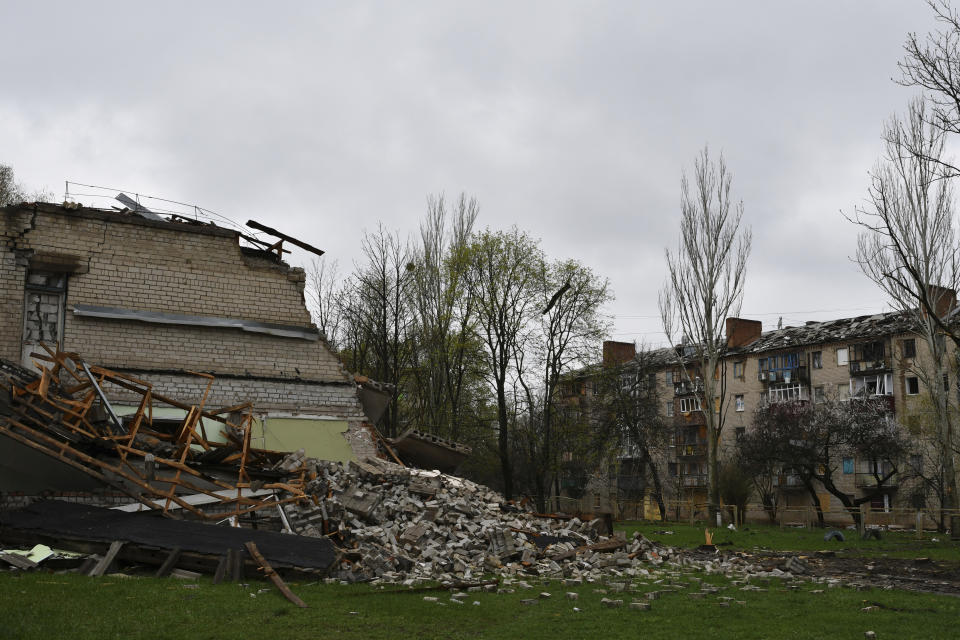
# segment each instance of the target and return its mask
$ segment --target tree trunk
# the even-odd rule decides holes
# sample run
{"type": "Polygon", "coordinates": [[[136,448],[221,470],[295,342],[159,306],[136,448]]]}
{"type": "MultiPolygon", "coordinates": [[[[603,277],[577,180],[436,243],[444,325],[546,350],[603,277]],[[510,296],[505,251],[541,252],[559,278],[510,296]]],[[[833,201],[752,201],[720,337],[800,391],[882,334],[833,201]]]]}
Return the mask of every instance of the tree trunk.
{"type": "Polygon", "coordinates": [[[498,380],[497,385],[497,405],[499,430],[498,437],[498,445],[502,476],[503,476],[504,495],[507,500],[513,499],[512,467],[509,454],[508,421],[504,383],[498,380]]]}
{"type": "Polygon", "coordinates": [[[646,462],[650,472],[654,487],[654,497],[657,503],[661,519],[662,520],[666,520],[666,508],[663,496],[662,486],[658,472],[650,456],[649,452],[645,452],[646,462]]]}
{"type": "Polygon", "coordinates": [[[824,516],[820,500],[811,482],[805,482],[805,486],[810,496],[817,515],[819,528],[825,528],[825,523],[824,516]]]}

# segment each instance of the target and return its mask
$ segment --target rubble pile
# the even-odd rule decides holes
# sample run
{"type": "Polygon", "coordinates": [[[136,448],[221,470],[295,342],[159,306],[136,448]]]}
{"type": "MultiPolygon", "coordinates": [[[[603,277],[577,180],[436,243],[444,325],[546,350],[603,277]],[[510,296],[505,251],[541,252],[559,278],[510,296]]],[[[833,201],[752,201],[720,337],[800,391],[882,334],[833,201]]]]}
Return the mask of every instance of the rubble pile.
{"type": "Polygon", "coordinates": [[[347,581],[376,580],[410,585],[426,580],[465,582],[490,574],[508,579],[527,576],[564,579],[571,584],[609,579],[643,577],[659,565],[694,568],[739,575],[764,572],[737,556],[723,561],[698,561],[668,547],[658,545],[636,533],[631,540],[610,533],[603,519],[544,517],[506,503],[501,495],[484,486],[454,476],[408,468],[383,461],[350,464],[349,469],[338,463],[305,460],[308,476],[315,476],[304,489],[314,500],[284,504],[285,519],[293,532],[307,536],[327,536],[337,541],[344,551],[342,561],[331,577],[347,581]]]}

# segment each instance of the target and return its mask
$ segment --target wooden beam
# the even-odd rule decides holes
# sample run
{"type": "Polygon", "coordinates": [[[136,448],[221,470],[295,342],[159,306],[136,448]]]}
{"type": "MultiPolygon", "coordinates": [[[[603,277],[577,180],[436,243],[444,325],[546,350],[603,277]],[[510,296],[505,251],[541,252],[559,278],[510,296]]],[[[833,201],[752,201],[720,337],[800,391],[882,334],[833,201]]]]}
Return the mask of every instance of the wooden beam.
{"type": "Polygon", "coordinates": [[[260,565],[261,569],[264,573],[290,602],[301,608],[307,608],[307,604],[294,594],[262,555],[253,541],[248,541],[244,545],[254,560],[260,565]]]}
{"type": "Polygon", "coordinates": [[[310,245],[278,231],[270,227],[261,224],[253,220],[248,220],[246,226],[263,232],[289,242],[294,245],[320,256],[324,255],[324,251],[310,245]]]}
{"type": "Polygon", "coordinates": [[[168,576],[175,567],[180,557],[182,551],[180,547],[174,547],[167,556],[163,563],[157,571],[155,575],[159,578],[168,576]]]}
{"type": "Polygon", "coordinates": [[[103,575],[113,562],[124,543],[123,541],[114,541],[111,544],[109,549],[102,559],[91,569],[88,575],[94,577],[103,575]]]}

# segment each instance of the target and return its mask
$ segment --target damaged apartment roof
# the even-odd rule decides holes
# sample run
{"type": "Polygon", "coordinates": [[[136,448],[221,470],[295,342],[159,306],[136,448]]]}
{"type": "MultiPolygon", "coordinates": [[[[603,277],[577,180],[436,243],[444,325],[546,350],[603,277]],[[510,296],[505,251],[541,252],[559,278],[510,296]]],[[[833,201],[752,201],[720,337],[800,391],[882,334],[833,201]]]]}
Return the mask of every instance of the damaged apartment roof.
{"type": "Polygon", "coordinates": [[[890,312],[879,314],[818,322],[813,321],[797,327],[787,327],[762,333],[760,338],[743,347],[728,350],[727,354],[744,353],[755,353],[787,348],[880,337],[913,331],[913,323],[909,315],[902,312],[890,312]]]}

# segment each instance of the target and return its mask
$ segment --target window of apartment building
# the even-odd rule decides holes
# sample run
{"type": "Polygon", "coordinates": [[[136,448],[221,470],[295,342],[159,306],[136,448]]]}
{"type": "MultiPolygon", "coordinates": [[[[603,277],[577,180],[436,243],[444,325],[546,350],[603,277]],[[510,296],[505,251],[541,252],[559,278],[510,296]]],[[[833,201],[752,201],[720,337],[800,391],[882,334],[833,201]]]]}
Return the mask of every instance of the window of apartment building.
{"type": "Polygon", "coordinates": [[[914,376],[906,377],[906,391],[907,395],[915,395],[919,394],[919,381],[918,377],[914,376]]]}
{"type": "Polygon", "coordinates": [[[699,398],[695,397],[688,397],[679,399],[679,409],[681,413],[688,413],[700,410],[701,406],[699,398]]]}
{"type": "Polygon", "coordinates": [[[733,377],[741,380],[745,379],[745,361],[735,361],[733,364],[733,377]]]}
{"type": "Polygon", "coordinates": [[[736,441],[740,441],[741,439],[745,434],[745,427],[737,427],[735,430],[735,435],[736,441]]]}
{"type": "Polygon", "coordinates": [[[891,373],[881,374],[853,377],[850,381],[850,394],[855,397],[893,395],[893,378],[891,373]]]}
{"type": "Polygon", "coordinates": [[[652,393],[656,390],[656,373],[649,373],[647,377],[647,390],[652,393]]]}
{"type": "Polygon", "coordinates": [[[812,369],[822,369],[822,351],[815,351],[811,353],[812,369]]]}
{"type": "Polygon", "coordinates": [[[768,399],[772,402],[784,402],[798,400],[807,400],[806,389],[798,382],[793,384],[782,384],[771,386],[768,391],[768,399]]]}
{"type": "Polygon", "coordinates": [[[666,403],[666,413],[667,417],[673,417],[674,415],[674,401],[670,401],[666,403]]]}
{"type": "Polygon", "coordinates": [[[825,400],[825,391],[823,386],[817,386],[813,388],[814,394],[814,403],[823,403],[825,400]]]}
{"type": "Polygon", "coordinates": [[[842,469],[844,474],[854,474],[854,459],[851,457],[845,457],[842,461],[842,469]]]}
{"type": "Polygon", "coordinates": [[[735,410],[738,412],[743,412],[745,409],[744,394],[736,394],[735,397],[735,410]]]}
{"type": "Polygon", "coordinates": [[[848,364],[848,350],[846,347],[836,348],[836,358],[838,366],[843,366],[848,364]]]}
{"type": "Polygon", "coordinates": [[[665,383],[668,388],[674,385],[674,376],[673,371],[665,371],[665,383]]]}
{"type": "Polygon", "coordinates": [[[902,353],[903,357],[908,358],[914,358],[916,355],[916,343],[915,339],[912,338],[903,340],[902,353]]]}
{"type": "Polygon", "coordinates": [[[922,474],[923,470],[922,455],[918,454],[912,454],[909,458],[909,467],[912,473],[918,475],[922,474]]]}
{"type": "Polygon", "coordinates": [[[838,400],[844,400],[850,398],[850,387],[849,383],[838,383],[836,391],[836,396],[838,400]]]}
{"type": "Polygon", "coordinates": [[[668,475],[671,477],[677,477],[677,462],[668,462],[668,475]]]}

